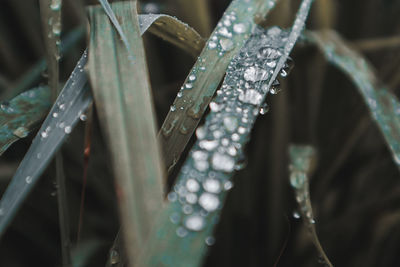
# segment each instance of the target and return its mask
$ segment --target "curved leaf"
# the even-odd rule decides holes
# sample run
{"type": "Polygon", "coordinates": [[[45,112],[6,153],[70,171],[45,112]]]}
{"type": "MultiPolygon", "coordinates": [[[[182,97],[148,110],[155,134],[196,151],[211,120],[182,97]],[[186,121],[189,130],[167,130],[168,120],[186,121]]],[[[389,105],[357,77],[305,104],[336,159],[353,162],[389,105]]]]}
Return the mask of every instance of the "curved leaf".
{"type": "Polygon", "coordinates": [[[328,61],[336,66],[346,74],[353,82],[357,87],[374,120],[381,132],[392,154],[393,159],[398,168],[400,168],[400,103],[396,96],[387,89],[377,78],[371,65],[358,53],[348,47],[338,34],[332,31],[324,32],[308,32],[306,36],[308,40],[317,45],[324,54],[328,61]]]}

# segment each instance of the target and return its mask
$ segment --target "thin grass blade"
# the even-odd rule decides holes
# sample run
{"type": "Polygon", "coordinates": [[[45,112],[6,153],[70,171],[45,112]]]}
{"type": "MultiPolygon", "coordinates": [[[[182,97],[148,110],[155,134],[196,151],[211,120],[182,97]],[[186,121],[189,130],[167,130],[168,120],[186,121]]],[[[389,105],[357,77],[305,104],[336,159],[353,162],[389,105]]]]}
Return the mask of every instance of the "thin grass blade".
{"type": "Polygon", "coordinates": [[[0,155],[7,150],[10,145],[21,138],[25,137],[39,125],[48,112],[51,106],[50,92],[49,87],[45,86],[32,89],[21,94],[9,101],[3,102],[0,107],[0,155]]]}
{"type": "Polygon", "coordinates": [[[385,86],[378,80],[370,63],[358,53],[347,46],[344,40],[336,33],[332,31],[327,31],[318,33],[314,32],[308,32],[306,36],[308,40],[317,45],[323,53],[329,62],[336,66],[350,78],[356,86],[369,110],[372,118],[376,123],[384,138],[392,154],[393,159],[398,168],[400,168],[400,104],[398,98],[385,86]]]}
{"type": "Polygon", "coordinates": [[[135,61],[129,60],[129,53],[115,31],[113,26],[101,7],[93,6],[88,9],[91,27],[89,63],[88,67],[96,106],[102,127],[105,133],[112,156],[112,161],[116,179],[116,186],[122,223],[122,230],[125,246],[130,264],[134,264],[149,234],[151,223],[163,206],[163,170],[158,149],[155,128],[155,119],[143,45],[140,34],[139,23],[136,11],[136,1],[112,3],[113,10],[121,22],[121,29],[125,34],[132,50],[135,61]]]}
{"type": "Polygon", "coordinates": [[[298,202],[300,213],[295,216],[301,216],[305,225],[311,236],[313,242],[325,265],[331,267],[333,266],[322,247],[318,238],[315,225],[315,221],[312,208],[309,187],[309,180],[308,176],[312,171],[315,163],[316,151],[312,146],[302,145],[290,145],[289,150],[290,164],[289,168],[290,172],[290,183],[295,191],[295,197],[297,202],[298,202]]]}
{"type": "Polygon", "coordinates": [[[163,149],[164,162],[169,171],[175,165],[197,126],[218,86],[222,80],[228,65],[231,60],[238,52],[256,25],[254,21],[255,16],[265,16],[275,6],[276,0],[270,0],[266,1],[262,0],[234,0],[227,9],[211,35],[198,59],[187,77],[172,106],[163,124],[158,137],[163,149]]]}
{"type": "Polygon", "coordinates": [[[18,168],[14,176],[0,202],[0,235],[2,235],[18,210],[22,203],[39,179],[41,174],[48,165],[65,138],[72,130],[82,113],[88,106],[92,100],[89,90],[84,87],[87,81],[86,77],[83,73],[83,68],[87,60],[87,53],[85,52],[81,58],[60,94],[46,119],[40,129],[32,144],[18,168]]]}

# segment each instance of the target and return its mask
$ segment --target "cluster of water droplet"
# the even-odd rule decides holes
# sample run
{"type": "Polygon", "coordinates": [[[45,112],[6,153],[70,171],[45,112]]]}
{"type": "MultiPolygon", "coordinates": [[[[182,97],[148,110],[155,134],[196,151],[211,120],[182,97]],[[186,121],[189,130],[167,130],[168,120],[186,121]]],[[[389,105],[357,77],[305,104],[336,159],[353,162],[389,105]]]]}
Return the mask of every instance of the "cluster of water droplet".
{"type": "MultiPolygon", "coordinates": [[[[267,84],[276,66],[276,62],[282,54],[283,45],[288,33],[276,27],[267,30],[259,28],[229,65],[226,77],[222,86],[217,92],[215,99],[210,104],[210,113],[207,117],[205,125],[196,130],[197,141],[192,150],[187,161],[181,171],[178,181],[168,196],[168,200],[176,206],[175,212],[170,215],[171,222],[177,225],[176,234],[182,238],[192,232],[202,231],[207,227],[206,222],[216,223],[217,216],[213,216],[217,210],[221,208],[225,192],[232,188],[233,184],[230,178],[235,170],[239,170],[244,167],[243,146],[248,139],[253,124],[259,113],[263,113],[267,108],[263,102],[268,91],[267,84]]],[[[287,63],[280,76],[286,76],[289,70],[289,66],[287,63]]],[[[231,26],[234,19],[230,14],[229,19],[223,27],[231,26]]],[[[208,246],[215,241],[210,235],[205,241],[208,246]]],[[[278,92],[278,84],[277,80],[274,84],[274,93],[278,92]]],[[[221,32],[226,38],[230,38],[224,28],[221,32]]]]}
{"type": "Polygon", "coordinates": [[[243,22],[236,22],[237,18],[236,13],[232,11],[231,13],[225,14],[221,20],[217,25],[215,32],[208,42],[207,44],[207,48],[212,50],[213,49],[218,49],[220,57],[226,52],[231,51],[235,46],[234,42],[232,41],[232,37],[236,34],[243,34],[247,32],[249,27],[247,23],[243,22]]]}

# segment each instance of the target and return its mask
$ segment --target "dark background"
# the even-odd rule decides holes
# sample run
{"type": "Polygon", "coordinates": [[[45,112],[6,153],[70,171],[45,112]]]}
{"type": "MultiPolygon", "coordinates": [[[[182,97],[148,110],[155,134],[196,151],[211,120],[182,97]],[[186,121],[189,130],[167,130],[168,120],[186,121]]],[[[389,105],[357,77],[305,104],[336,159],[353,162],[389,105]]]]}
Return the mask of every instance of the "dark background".
{"type": "MultiPolygon", "coordinates": [[[[234,176],[235,186],[229,195],[216,231],[216,243],[210,249],[203,266],[323,266],[318,261],[318,255],[301,221],[291,216],[296,209],[293,192],[288,183],[288,164],[287,148],[290,143],[313,144],[318,152],[318,165],[311,178],[311,195],[319,238],[327,254],[335,266],[400,266],[400,176],[381,135],[370,116],[357,90],[341,72],[327,64],[316,48],[298,44],[292,55],[296,66],[287,79],[282,82],[283,91],[279,95],[269,97],[270,112],[258,119],[246,151],[248,165],[234,176]]],[[[378,77],[398,95],[400,87],[400,41],[396,45],[384,46],[374,43],[367,50],[360,41],[400,36],[400,0],[315,0],[307,25],[308,29],[317,30],[329,28],[336,30],[355,48],[365,55],[374,66],[378,77]]],[[[50,167],[25,203],[0,243],[0,266],[60,266],[61,258],[54,171],[50,167]]],[[[119,226],[110,160],[97,120],[94,128],[92,152],[90,159],[83,231],[79,249],[75,249],[76,255],[89,255],[87,266],[104,266],[108,256],[108,252],[119,226]]],[[[5,101],[10,91],[44,54],[38,0],[0,0],[0,98],[5,101]]],[[[161,40],[146,34],[145,42],[158,119],[161,124],[176,93],[194,62],[192,57],[161,40]]],[[[84,127],[82,122],[70,136],[63,148],[73,242],[75,242],[79,211],[82,177],[84,127]]],[[[29,137],[14,144],[0,159],[0,190],[3,192],[31,142],[29,137]]],[[[87,25],[79,1],[65,0],[63,10],[64,35],[77,27],[87,25]]],[[[300,1],[282,0],[268,19],[266,25],[290,26],[300,1]]],[[[142,12],[154,11],[175,15],[179,18],[190,17],[174,0],[144,1],[141,1],[142,12]]],[[[62,80],[67,78],[85,46],[84,37],[65,53],[61,65],[62,80]]],[[[209,0],[209,7],[213,25],[215,25],[230,1],[224,0],[209,0]]],[[[47,83],[44,75],[30,87],[47,83]]]]}

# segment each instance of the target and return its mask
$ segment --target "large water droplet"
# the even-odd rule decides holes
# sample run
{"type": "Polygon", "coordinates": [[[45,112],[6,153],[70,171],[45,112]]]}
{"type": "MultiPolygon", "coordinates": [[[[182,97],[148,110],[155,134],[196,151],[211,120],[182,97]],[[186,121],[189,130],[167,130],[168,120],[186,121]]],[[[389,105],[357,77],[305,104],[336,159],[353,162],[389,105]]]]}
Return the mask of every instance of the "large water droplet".
{"type": "Polygon", "coordinates": [[[267,71],[263,69],[259,68],[253,66],[245,70],[244,75],[244,79],[247,81],[255,82],[260,81],[267,80],[269,76],[267,71]]]}
{"type": "Polygon", "coordinates": [[[232,40],[223,38],[220,41],[220,43],[222,50],[227,51],[229,51],[233,49],[234,48],[234,44],[232,40]]]}
{"type": "Polygon", "coordinates": [[[200,197],[198,203],[199,201],[200,206],[209,212],[215,211],[219,206],[220,201],[216,195],[208,193],[203,193],[200,197]]]}
{"type": "Polygon", "coordinates": [[[263,98],[263,97],[258,91],[253,89],[249,89],[244,92],[241,92],[239,96],[239,100],[245,103],[249,103],[255,105],[259,105],[261,102],[263,98]]]}
{"type": "Polygon", "coordinates": [[[230,132],[235,132],[238,126],[238,120],[237,118],[232,116],[228,116],[223,119],[224,127],[230,132]]]}
{"type": "Polygon", "coordinates": [[[203,182],[203,186],[204,190],[210,193],[218,194],[221,190],[221,186],[220,182],[216,179],[213,179],[209,178],[211,179],[207,179],[203,182]]]}
{"type": "Polygon", "coordinates": [[[186,182],[186,187],[188,191],[193,192],[197,192],[200,188],[200,186],[198,182],[194,179],[188,179],[186,182]]]}
{"type": "Polygon", "coordinates": [[[191,215],[185,220],[185,224],[184,222],[186,228],[192,231],[200,231],[204,228],[205,224],[205,219],[199,215],[191,215]]]}
{"type": "Polygon", "coordinates": [[[215,152],[212,157],[212,166],[215,170],[220,171],[228,172],[232,172],[234,169],[235,162],[233,158],[227,155],[219,153],[220,152],[215,152]]]}

